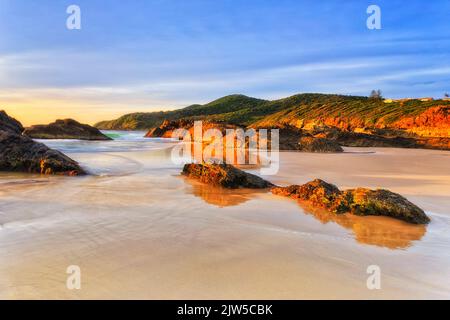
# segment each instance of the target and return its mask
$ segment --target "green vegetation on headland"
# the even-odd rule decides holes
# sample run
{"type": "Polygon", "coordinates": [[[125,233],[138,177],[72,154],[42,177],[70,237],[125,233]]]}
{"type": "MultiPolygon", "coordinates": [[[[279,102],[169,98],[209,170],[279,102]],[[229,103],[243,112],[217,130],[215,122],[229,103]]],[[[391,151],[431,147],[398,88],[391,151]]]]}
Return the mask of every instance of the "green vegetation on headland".
{"type": "Polygon", "coordinates": [[[203,105],[196,104],[178,110],[143,113],[134,113],[125,115],[115,120],[98,122],[95,126],[100,129],[133,130],[145,130],[159,125],[165,120],[193,119],[223,122],[243,126],[279,127],[281,125],[292,125],[298,127],[302,127],[308,122],[320,123],[337,122],[342,126],[366,127],[377,126],[381,127],[392,124],[403,118],[416,116],[430,108],[438,106],[450,106],[450,101],[439,100],[427,101],[414,100],[386,102],[380,99],[358,96],[349,96],[329,94],[318,94],[306,93],[292,96],[287,98],[271,101],[253,98],[242,95],[230,95],[203,105]]]}
{"type": "Polygon", "coordinates": [[[149,130],[146,137],[170,137],[171,132],[179,127],[189,129],[195,120],[202,120],[209,123],[209,127],[222,128],[226,126],[233,126],[259,128],[280,128],[280,150],[293,150],[315,152],[340,152],[340,146],[363,147],[391,147],[424,148],[450,150],[450,101],[446,100],[414,99],[386,100],[380,98],[368,97],[305,93],[282,99],[270,101],[253,98],[242,95],[230,95],[203,105],[194,105],[174,111],[128,114],[116,120],[99,122],[96,127],[101,129],[132,130],[149,130]]]}

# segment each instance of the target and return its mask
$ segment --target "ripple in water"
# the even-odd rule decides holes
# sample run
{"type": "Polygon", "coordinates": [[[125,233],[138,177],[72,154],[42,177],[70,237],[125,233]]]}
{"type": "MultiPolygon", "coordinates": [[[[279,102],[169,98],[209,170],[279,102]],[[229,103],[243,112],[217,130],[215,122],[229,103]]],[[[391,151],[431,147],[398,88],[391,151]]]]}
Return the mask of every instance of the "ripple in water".
{"type": "Polygon", "coordinates": [[[160,138],[144,138],[145,132],[143,131],[114,131],[101,131],[105,134],[113,138],[115,140],[107,141],[92,141],[63,139],[55,140],[50,139],[46,140],[36,140],[52,148],[58,150],[64,153],[85,153],[108,152],[128,152],[164,149],[172,145],[173,141],[172,139],[160,138]]]}

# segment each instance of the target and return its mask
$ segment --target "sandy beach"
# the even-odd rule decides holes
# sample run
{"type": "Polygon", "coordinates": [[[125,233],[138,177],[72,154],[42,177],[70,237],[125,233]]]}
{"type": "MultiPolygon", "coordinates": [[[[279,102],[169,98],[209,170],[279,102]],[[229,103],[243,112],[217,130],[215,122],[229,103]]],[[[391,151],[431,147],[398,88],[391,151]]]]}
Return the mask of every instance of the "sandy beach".
{"type": "Polygon", "coordinates": [[[387,218],[377,217],[335,216],[299,205],[296,201],[276,196],[267,192],[243,190],[227,190],[203,185],[180,176],[181,166],[171,163],[170,148],[174,143],[161,139],[140,139],[140,132],[122,141],[102,142],[46,141],[49,146],[64,152],[94,174],[86,177],[66,177],[0,173],[0,298],[7,299],[307,299],[317,298],[332,299],[407,299],[450,298],[450,152],[430,150],[375,148],[346,148],[342,154],[320,154],[289,152],[280,152],[280,170],[277,175],[264,177],[278,185],[299,184],[319,177],[343,188],[357,187],[386,188],[401,194],[425,210],[432,221],[428,226],[413,225],[387,218]],[[81,266],[82,290],[67,290],[66,285],[68,265],[81,266]],[[382,274],[380,290],[368,290],[366,284],[368,265],[379,265],[382,274]]]}

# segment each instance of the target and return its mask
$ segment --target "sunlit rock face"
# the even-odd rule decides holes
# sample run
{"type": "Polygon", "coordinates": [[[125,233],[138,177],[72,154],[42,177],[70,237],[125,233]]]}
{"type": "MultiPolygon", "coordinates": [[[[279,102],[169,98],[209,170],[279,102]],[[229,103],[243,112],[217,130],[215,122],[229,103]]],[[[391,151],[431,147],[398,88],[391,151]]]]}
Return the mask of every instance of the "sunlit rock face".
{"type": "Polygon", "coordinates": [[[424,211],[400,195],[387,190],[380,189],[376,190],[372,190],[364,188],[359,188],[342,191],[335,186],[319,179],[301,185],[293,185],[286,187],[277,187],[272,189],[272,193],[308,202],[313,206],[324,209],[336,214],[349,213],[360,216],[387,216],[415,224],[427,224],[430,220],[424,212],[424,211]]]}
{"type": "Polygon", "coordinates": [[[219,185],[223,187],[232,189],[239,188],[245,188],[262,189],[271,187],[273,184],[255,175],[247,173],[228,164],[186,164],[183,169],[182,174],[188,177],[197,179],[202,182],[214,185],[219,185]]]}

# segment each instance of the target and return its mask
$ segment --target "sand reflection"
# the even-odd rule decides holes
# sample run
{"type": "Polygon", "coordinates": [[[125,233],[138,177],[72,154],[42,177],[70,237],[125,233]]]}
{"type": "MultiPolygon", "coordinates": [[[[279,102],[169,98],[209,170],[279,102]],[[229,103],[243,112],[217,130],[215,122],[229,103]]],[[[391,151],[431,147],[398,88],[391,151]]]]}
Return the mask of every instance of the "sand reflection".
{"type": "MultiPolygon", "coordinates": [[[[311,215],[323,224],[335,223],[353,232],[355,239],[358,243],[378,246],[393,249],[404,249],[412,246],[414,241],[421,240],[427,231],[425,225],[414,225],[401,221],[386,217],[378,217],[372,216],[362,217],[349,214],[339,215],[315,208],[299,202],[299,204],[307,215],[311,215]]],[[[267,191],[262,191],[246,189],[228,189],[217,186],[212,186],[190,179],[183,177],[184,181],[192,187],[191,191],[194,196],[199,197],[207,203],[218,207],[237,206],[246,202],[253,198],[256,193],[266,193],[267,191]]]]}
{"type": "Polygon", "coordinates": [[[304,204],[298,203],[303,208],[305,213],[313,216],[322,223],[325,224],[332,222],[336,223],[341,226],[352,231],[357,242],[365,244],[372,245],[394,249],[402,249],[407,248],[413,245],[413,241],[418,241],[426,234],[426,226],[422,225],[414,225],[387,217],[382,217],[370,216],[362,217],[349,214],[339,215],[330,213],[322,210],[316,209],[304,204]]]}
{"type": "Polygon", "coordinates": [[[214,186],[205,184],[188,178],[182,177],[186,183],[192,187],[191,191],[193,195],[200,198],[207,203],[213,205],[220,207],[236,206],[246,202],[253,198],[255,194],[260,193],[267,193],[267,190],[259,191],[261,190],[241,189],[228,189],[218,186],[214,186]]]}

